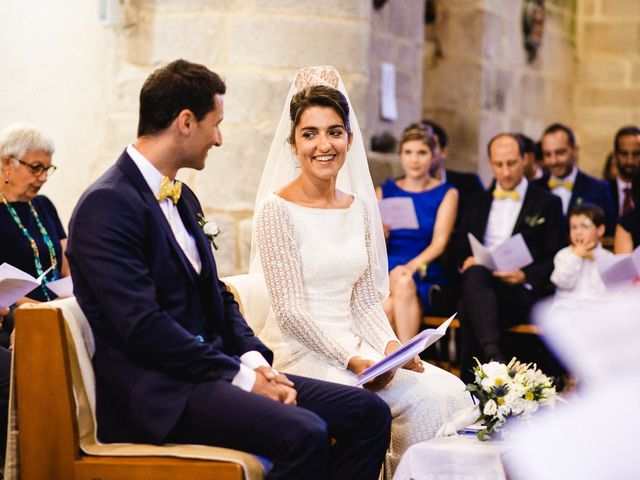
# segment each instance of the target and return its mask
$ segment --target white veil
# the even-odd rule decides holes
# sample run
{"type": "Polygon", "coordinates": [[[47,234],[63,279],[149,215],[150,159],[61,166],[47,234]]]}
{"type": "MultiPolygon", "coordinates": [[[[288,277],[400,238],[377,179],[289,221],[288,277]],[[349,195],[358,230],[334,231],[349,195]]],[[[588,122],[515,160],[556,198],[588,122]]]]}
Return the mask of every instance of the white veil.
{"type": "Polygon", "coordinates": [[[344,192],[354,194],[366,207],[371,224],[374,282],[381,299],[387,298],[389,292],[388,275],[388,265],[385,240],[375,192],[368,165],[362,134],[345,87],[336,69],[330,66],[306,67],[297,71],[283,108],[282,114],[267,158],[257,194],[254,210],[254,217],[250,263],[250,273],[263,273],[256,240],[256,218],[264,199],[299,176],[298,162],[287,140],[290,134],[291,124],[289,109],[292,98],[299,91],[307,87],[317,85],[327,85],[340,91],[346,98],[349,105],[349,122],[353,137],[352,143],[345,162],[338,175],[336,188],[344,192]]]}

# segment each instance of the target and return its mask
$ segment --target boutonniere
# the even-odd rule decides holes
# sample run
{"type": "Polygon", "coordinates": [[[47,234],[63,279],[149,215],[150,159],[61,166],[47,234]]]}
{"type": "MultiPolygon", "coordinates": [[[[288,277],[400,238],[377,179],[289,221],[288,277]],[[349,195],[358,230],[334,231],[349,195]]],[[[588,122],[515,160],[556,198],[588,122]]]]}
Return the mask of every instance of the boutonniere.
{"type": "Polygon", "coordinates": [[[584,203],[584,199],[582,197],[578,197],[576,200],[575,205],[578,206],[582,205],[584,203]]]}
{"type": "Polygon", "coordinates": [[[219,228],[216,223],[205,218],[202,213],[198,213],[198,224],[202,229],[204,234],[211,243],[213,247],[217,250],[218,248],[215,242],[215,238],[221,233],[219,228]]]}
{"type": "Polygon", "coordinates": [[[529,226],[530,227],[534,227],[542,224],[545,222],[545,218],[539,215],[539,214],[535,214],[537,215],[526,216],[524,220],[525,224],[529,226]]]}

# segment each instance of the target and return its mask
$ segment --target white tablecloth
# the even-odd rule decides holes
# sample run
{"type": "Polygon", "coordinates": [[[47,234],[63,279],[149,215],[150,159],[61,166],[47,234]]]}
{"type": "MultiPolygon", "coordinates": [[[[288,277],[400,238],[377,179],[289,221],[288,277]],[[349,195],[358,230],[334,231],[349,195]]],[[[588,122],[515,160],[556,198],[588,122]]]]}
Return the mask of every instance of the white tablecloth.
{"type": "Polygon", "coordinates": [[[441,437],[414,445],[405,452],[394,475],[393,480],[507,480],[500,457],[506,448],[503,442],[489,441],[480,441],[473,435],[462,435],[451,437],[441,437]]]}

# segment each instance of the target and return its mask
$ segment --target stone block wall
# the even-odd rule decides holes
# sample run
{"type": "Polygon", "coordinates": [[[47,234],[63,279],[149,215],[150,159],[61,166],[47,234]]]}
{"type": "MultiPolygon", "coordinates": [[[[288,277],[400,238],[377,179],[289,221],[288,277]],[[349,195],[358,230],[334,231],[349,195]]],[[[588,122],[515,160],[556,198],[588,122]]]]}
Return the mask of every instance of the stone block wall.
{"type": "Polygon", "coordinates": [[[58,207],[65,225],[81,192],[113,163],[125,146],[135,140],[139,89],[150,71],[179,57],[202,63],[222,75],[227,84],[222,147],[211,151],[204,172],[181,172],[182,178],[196,191],[203,204],[205,215],[217,221],[222,231],[215,254],[221,276],[247,271],[255,194],[266,158],[295,70],[309,65],[334,65],[341,73],[361,122],[366,128],[372,5],[370,0],[120,0],[121,18],[114,26],[103,26],[96,22],[95,2],[72,0],[56,7],[43,0],[32,0],[4,6],[0,50],[13,76],[11,82],[3,82],[0,115],[1,127],[19,119],[40,124],[57,139],[58,151],[55,158],[60,168],[45,190],[58,207]],[[44,38],[28,32],[47,32],[44,38]],[[4,39],[16,35],[9,46],[4,39]]]}
{"type": "Polygon", "coordinates": [[[578,26],[576,34],[577,50],[579,63],[576,78],[575,103],[575,121],[581,149],[581,166],[598,176],[601,172],[607,155],[612,151],[615,132],[621,127],[630,124],[640,125],[640,2],[636,0],[585,0],[578,2],[578,26]]]}
{"type": "Polygon", "coordinates": [[[521,131],[537,140],[545,125],[553,121],[571,122],[573,115],[572,83],[575,66],[573,39],[574,12],[572,1],[546,1],[547,15],[542,46],[537,59],[532,63],[526,62],[522,30],[522,2],[518,0],[456,0],[436,2],[437,20],[425,30],[426,50],[423,115],[441,123],[450,135],[448,165],[456,169],[479,172],[486,184],[490,180],[491,174],[486,161],[486,145],[491,137],[501,131],[521,131]]]}

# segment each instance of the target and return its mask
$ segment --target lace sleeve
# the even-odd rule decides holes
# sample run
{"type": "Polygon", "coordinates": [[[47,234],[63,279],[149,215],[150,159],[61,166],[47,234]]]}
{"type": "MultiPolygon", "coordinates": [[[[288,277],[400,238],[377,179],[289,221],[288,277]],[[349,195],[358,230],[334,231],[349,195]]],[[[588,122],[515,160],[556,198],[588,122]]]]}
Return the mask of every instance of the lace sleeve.
{"type": "Polygon", "coordinates": [[[351,304],[352,315],[359,329],[363,335],[375,349],[384,354],[387,343],[391,341],[399,341],[393,331],[381,303],[380,298],[374,284],[372,272],[373,268],[372,263],[373,259],[370,221],[366,209],[363,209],[365,226],[365,238],[369,264],[365,272],[356,283],[353,290],[351,304]]]}
{"type": "Polygon", "coordinates": [[[274,200],[265,202],[257,217],[257,241],[265,279],[277,323],[282,332],[291,336],[309,349],[345,369],[352,355],[322,331],[314,321],[304,301],[304,288],[302,279],[300,254],[296,242],[292,220],[285,207],[274,200]]]}

